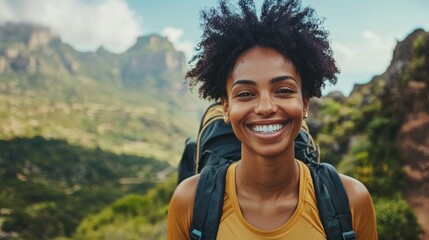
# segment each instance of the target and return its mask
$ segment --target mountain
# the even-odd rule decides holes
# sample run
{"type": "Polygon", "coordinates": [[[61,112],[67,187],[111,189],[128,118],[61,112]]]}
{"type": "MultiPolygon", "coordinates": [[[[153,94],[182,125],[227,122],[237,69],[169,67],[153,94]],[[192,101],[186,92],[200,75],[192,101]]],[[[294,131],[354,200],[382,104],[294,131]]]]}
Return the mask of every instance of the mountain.
{"type": "Polygon", "coordinates": [[[100,47],[96,52],[78,52],[69,45],[64,43],[48,29],[41,26],[8,23],[0,27],[0,139],[10,139],[17,137],[30,137],[41,136],[51,139],[64,139],[73,144],[94,148],[98,147],[111,152],[134,154],[170,162],[177,162],[184,140],[195,132],[202,104],[190,93],[184,83],[184,76],[186,65],[184,54],[175,50],[172,44],[164,37],[153,35],[140,37],[130,49],[121,54],[113,54],[100,47]]]}
{"type": "Polygon", "coordinates": [[[350,95],[346,97],[337,92],[331,93],[319,100],[312,101],[309,124],[312,131],[317,135],[316,139],[322,150],[322,161],[329,161],[337,165],[340,170],[361,180],[376,197],[394,198],[398,195],[407,200],[408,204],[413,208],[427,236],[429,236],[429,196],[428,192],[429,172],[429,61],[429,33],[417,28],[395,47],[390,65],[384,73],[375,77],[366,84],[355,85],[350,95]]]}
{"type": "Polygon", "coordinates": [[[395,139],[395,146],[399,149],[404,160],[404,164],[403,168],[406,175],[406,186],[405,197],[410,204],[414,209],[424,229],[426,238],[429,238],[429,132],[429,33],[420,29],[415,31],[395,49],[394,56],[391,65],[398,66],[398,72],[393,70],[389,73],[394,82],[393,84],[392,91],[386,93],[386,105],[393,105],[393,111],[397,116],[401,116],[402,123],[395,139]],[[398,102],[401,104],[393,104],[398,102]]]}
{"type": "Polygon", "coordinates": [[[153,35],[139,37],[131,48],[120,54],[111,53],[100,47],[96,52],[81,52],[66,44],[46,27],[29,24],[8,23],[0,26],[0,239],[53,239],[59,236],[71,236],[84,218],[99,211],[127,194],[144,194],[174,170],[187,138],[195,133],[204,104],[191,95],[184,83],[186,64],[184,54],[175,50],[171,42],[164,37],[153,35]]]}

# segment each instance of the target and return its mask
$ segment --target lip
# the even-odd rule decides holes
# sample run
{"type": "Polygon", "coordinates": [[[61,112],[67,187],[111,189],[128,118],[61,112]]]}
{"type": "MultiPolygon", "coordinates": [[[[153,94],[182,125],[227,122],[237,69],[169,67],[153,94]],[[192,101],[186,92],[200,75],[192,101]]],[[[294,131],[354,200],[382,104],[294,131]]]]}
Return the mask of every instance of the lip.
{"type": "Polygon", "coordinates": [[[280,119],[274,119],[270,120],[263,120],[253,121],[246,123],[247,126],[262,125],[269,125],[282,124],[286,125],[289,121],[288,120],[280,119]]]}

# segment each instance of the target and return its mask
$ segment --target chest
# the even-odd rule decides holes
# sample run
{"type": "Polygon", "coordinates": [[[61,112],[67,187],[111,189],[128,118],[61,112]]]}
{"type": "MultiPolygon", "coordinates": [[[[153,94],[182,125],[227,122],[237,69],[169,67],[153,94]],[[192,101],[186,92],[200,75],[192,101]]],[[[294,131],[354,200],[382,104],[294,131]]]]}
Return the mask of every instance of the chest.
{"type": "Polygon", "coordinates": [[[233,214],[241,214],[245,221],[256,228],[265,231],[270,231],[278,228],[288,222],[293,215],[297,208],[298,200],[297,196],[283,200],[283,199],[275,201],[260,202],[249,199],[244,199],[238,200],[240,208],[240,212],[236,212],[233,214]]]}
{"type": "Polygon", "coordinates": [[[300,189],[292,199],[288,201],[280,201],[276,204],[261,204],[249,199],[243,201],[240,197],[240,203],[236,191],[234,178],[226,178],[226,188],[223,209],[218,231],[217,239],[227,240],[231,239],[244,239],[255,240],[268,239],[272,240],[309,239],[327,239],[318,212],[316,199],[311,181],[306,181],[307,177],[303,175],[300,181],[300,189]]]}
{"type": "MultiPolygon", "coordinates": [[[[312,221],[312,219],[307,219],[303,216],[296,218],[289,219],[286,224],[284,224],[270,231],[265,231],[255,227],[248,222],[244,222],[238,215],[231,213],[229,216],[225,217],[221,223],[220,222],[217,239],[228,240],[244,239],[251,240],[259,240],[263,239],[278,240],[303,239],[325,240],[326,237],[323,231],[318,224],[312,221]]],[[[268,225],[272,221],[267,221],[268,225]]]]}

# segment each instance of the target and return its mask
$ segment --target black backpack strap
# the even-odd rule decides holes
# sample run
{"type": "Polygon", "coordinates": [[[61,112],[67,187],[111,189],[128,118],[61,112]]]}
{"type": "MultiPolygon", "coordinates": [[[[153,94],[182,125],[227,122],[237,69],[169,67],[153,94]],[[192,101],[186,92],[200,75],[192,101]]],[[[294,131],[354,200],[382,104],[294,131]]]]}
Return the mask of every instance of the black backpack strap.
{"type": "Polygon", "coordinates": [[[225,177],[229,164],[222,164],[224,165],[212,166],[206,166],[201,172],[197,186],[193,212],[193,217],[191,225],[191,240],[215,240],[217,235],[218,228],[223,208],[225,185],[225,177]]]}
{"type": "Polygon", "coordinates": [[[202,168],[208,165],[216,165],[220,164],[227,159],[230,161],[238,161],[241,157],[241,142],[237,138],[234,133],[230,124],[226,124],[223,119],[214,119],[210,124],[206,125],[204,129],[200,132],[200,141],[198,142],[199,146],[197,146],[196,167],[197,172],[201,172],[202,168]],[[212,155],[220,156],[218,157],[212,157],[212,155]]]}
{"type": "Polygon", "coordinates": [[[188,138],[185,143],[185,148],[182,155],[178,168],[178,184],[188,177],[195,175],[195,163],[194,159],[195,159],[196,146],[196,142],[188,138]]]}
{"type": "Polygon", "coordinates": [[[356,239],[356,235],[352,228],[352,221],[348,199],[346,192],[338,173],[334,167],[327,163],[323,163],[319,164],[312,162],[308,164],[310,169],[316,194],[318,208],[320,217],[327,236],[328,240],[352,240],[356,239]]]}

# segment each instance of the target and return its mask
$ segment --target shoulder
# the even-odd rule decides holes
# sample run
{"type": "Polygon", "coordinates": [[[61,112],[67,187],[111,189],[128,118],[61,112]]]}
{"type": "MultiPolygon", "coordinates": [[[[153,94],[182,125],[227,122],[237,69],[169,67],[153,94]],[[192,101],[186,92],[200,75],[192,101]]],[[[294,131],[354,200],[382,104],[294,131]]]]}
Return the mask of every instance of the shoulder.
{"type": "Polygon", "coordinates": [[[351,216],[352,214],[352,222],[353,228],[357,235],[358,239],[378,239],[376,222],[375,211],[371,196],[369,192],[365,186],[359,181],[351,177],[344,175],[340,174],[340,177],[344,186],[346,190],[349,201],[351,216]]]}
{"type": "Polygon", "coordinates": [[[192,210],[193,206],[196,192],[196,188],[198,183],[199,175],[195,175],[184,180],[177,186],[170,203],[170,208],[172,207],[171,205],[177,205],[181,207],[186,209],[191,208],[192,210]]]}
{"type": "Polygon", "coordinates": [[[194,202],[199,175],[196,175],[182,181],[177,187],[172,197],[168,211],[167,228],[167,239],[189,239],[189,233],[191,225],[193,212],[194,202]]]}
{"type": "Polygon", "coordinates": [[[341,174],[340,173],[340,177],[345,188],[348,196],[350,207],[351,209],[358,208],[361,206],[368,206],[368,204],[372,205],[372,200],[369,192],[365,186],[359,181],[351,177],[341,174]]]}

